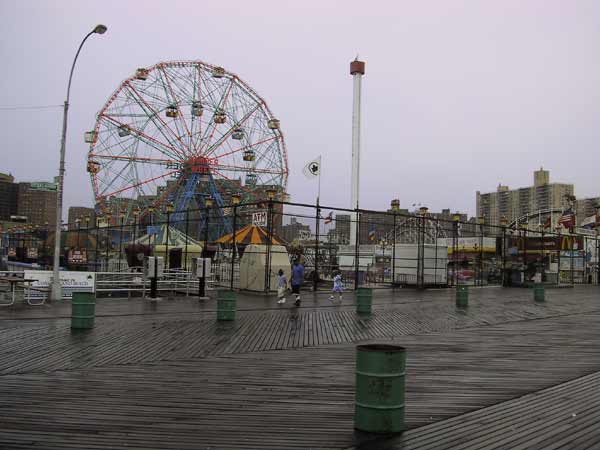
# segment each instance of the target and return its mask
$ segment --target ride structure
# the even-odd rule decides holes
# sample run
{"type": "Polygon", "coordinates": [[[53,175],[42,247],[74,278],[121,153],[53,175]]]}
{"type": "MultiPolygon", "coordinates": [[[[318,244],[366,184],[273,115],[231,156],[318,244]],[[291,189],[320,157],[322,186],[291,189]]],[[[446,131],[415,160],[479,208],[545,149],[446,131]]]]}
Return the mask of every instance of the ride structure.
{"type": "Polygon", "coordinates": [[[85,133],[85,140],[89,145],[87,169],[90,175],[98,213],[121,217],[128,223],[136,208],[141,210],[140,220],[152,213],[154,222],[168,214],[171,223],[179,228],[188,210],[199,210],[195,219],[200,229],[207,224],[205,202],[208,196],[212,198],[214,206],[209,212],[211,239],[231,231],[231,220],[226,214],[230,194],[239,193],[244,204],[264,200],[266,189],[275,189],[280,197],[285,193],[288,175],[287,154],[279,120],[272,114],[265,101],[247,84],[236,75],[220,67],[198,61],[173,61],[159,63],[147,68],[140,68],[117,88],[98,114],[94,130],[85,133]]]}

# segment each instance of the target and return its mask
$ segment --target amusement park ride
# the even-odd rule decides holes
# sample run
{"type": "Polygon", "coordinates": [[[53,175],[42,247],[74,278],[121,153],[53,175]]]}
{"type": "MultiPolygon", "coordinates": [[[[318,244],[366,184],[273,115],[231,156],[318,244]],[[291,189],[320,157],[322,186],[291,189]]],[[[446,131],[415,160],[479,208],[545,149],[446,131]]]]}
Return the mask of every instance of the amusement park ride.
{"type": "Polygon", "coordinates": [[[196,209],[201,217],[205,214],[206,198],[212,198],[214,207],[211,217],[211,231],[216,236],[231,231],[230,218],[223,213],[232,194],[239,193],[243,203],[252,203],[264,199],[265,189],[275,189],[280,197],[285,192],[288,174],[286,149],[279,121],[273,115],[264,100],[248,85],[236,75],[222,68],[199,61],[161,62],[147,68],[138,68],[134,75],[122,82],[98,114],[94,130],[85,133],[85,140],[89,145],[87,169],[90,175],[98,214],[121,214],[127,223],[140,208],[140,220],[151,211],[165,211],[169,206],[171,224],[176,226],[184,220],[185,212],[196,209]]]}

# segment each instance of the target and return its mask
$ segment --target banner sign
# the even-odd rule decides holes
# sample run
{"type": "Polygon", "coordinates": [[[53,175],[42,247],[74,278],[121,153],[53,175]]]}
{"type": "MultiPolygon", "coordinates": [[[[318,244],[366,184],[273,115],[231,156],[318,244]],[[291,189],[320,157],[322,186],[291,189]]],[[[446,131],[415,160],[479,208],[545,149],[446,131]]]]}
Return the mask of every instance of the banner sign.
{"type": "Polygon", "coordinates": [[[252,224],[256,226],[266,227],[267,225],[267,211],[257,211],[252,214],[252,224]]]}
{"type": "Polygon", "coordinates": [[[572,245],[573,250],[583,249],[583,238],[580,236],[550,236],[542,238],[540,237],[527,237],[525,243],[525,238],[520,236],[508,237],[508,246],[517,248],[521,252],[527,251],[535,252],[543,250],[547,251],[570,250],[572,245]]]}
{"type": "MultiPolygon", "coordinates": [[[[62,287],[62,299],[71,299],[73,292],[95,292],[95,272],[71,271],[60,271],[59,274],[62,287]]],[[[52,271],[24,270],[24,278],[27,280],[35,280],[31,283],[31,287],[44,288],[50,289],[52,276],[52,271]]],[[[35,299],[44,297],[46,293],[33,290],[29,292],[29,298],[35,299]]]]}

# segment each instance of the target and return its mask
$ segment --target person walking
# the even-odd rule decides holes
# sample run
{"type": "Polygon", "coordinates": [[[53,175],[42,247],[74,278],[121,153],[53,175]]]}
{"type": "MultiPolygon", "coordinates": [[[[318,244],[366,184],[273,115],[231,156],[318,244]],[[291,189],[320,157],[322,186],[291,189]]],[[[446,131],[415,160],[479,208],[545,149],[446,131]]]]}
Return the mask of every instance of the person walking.
{"type": "Polygon", "coordinates": [[[292,293],[296,295],[296,299],[295,304],[296,306],[300,306],[300,288],[304,280],[304,266],[297,260],[295,260],[292,267],[291,283],[292,289],[292,293]]]}
{"type": "Polygon", "coordinates": [[[278,304],[282,304],[285,303],[286,299],[285,297],[288,283],[287,279],[282,269],[281,268],[278,272],[278,304]]]}
{"type": "Polygon", "coordinates": [[[337,293],[339,294],[339,300],[342,301],[343,286],[341,273],[338,272],[334,277],[333,280],[333,288],[332,293],[329,300],[333,301],[334,299],[334,294],[337,293]]]}

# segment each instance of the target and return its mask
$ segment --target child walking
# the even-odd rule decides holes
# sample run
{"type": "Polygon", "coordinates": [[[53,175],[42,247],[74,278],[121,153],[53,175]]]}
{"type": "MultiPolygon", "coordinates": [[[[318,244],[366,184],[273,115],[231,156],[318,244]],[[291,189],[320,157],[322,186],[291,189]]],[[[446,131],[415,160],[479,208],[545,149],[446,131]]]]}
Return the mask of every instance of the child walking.
{"type": "Polygon", "coordinates": [[[285,303],[286,299],[285,296],[288,282],[286,277],[282,269],[281,268],[278,272],[278,302],[276,302],[280,304],[285,303]]]}
{"type": "Polygon", "coordinates": [[[340,302],[342,299],[343,287],[342,282],[342,278],[341,273],[338,272],[334,277],[333,280],[333,288],[332,293],[329,300],[333,301],[334,299],[334,293],[338,293],[339,294],[339,298],[340,302]]]}

